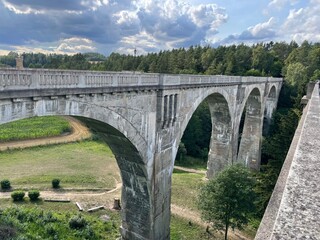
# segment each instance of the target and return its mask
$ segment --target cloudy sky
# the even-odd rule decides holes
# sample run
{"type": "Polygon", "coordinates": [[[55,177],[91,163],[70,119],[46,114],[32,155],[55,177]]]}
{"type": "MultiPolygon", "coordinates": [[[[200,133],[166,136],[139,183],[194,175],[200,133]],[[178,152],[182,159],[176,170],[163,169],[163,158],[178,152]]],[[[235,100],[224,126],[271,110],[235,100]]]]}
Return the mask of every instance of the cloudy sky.
{"type": "Polygon", "coordinates": [[[113,52],[133,54],[135,48],[139,54],[195,45],[210,45],[215,46],[242,43],[250,44],[258,42],[279,41],[289,41],[294,40],[300,44],[304,39],[313,42],[320,42],[320,0],[194,0],[117,0],[0,0],[0,54],[5,54],[9,51],[26,52],[62,53],[97,52],[107,55],[113,52]]]}

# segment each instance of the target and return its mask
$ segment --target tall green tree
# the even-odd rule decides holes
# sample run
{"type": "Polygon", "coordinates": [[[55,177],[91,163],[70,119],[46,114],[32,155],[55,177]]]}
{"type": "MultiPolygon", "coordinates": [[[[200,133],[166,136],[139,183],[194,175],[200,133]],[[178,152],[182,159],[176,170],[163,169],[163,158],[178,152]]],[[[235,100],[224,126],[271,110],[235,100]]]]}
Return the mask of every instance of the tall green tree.
{"type": "Polygon", "coordinates": [[[242,165],[233,165],[218,174],[216,178],[211,179],[200,191],[198,203],[202,218],[212,224],[213,227],[217,230],[225,230],[225,240],[228,240],[228,232],[229,228],[241,228],[248,223],[249,217],[254,210],[254,204],[255,194],[253,190],[255,182],[250,171],[242,165]]]}

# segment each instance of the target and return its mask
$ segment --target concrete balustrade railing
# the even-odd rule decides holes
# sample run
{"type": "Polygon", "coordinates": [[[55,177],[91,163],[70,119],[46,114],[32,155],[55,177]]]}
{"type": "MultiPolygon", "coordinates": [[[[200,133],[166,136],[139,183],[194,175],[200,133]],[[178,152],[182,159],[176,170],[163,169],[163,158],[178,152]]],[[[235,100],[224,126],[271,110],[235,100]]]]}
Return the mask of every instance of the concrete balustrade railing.
{"type": "Polygon", "coordinates": [[[275,82],[282,81],[282,78],[259,77],[222,76],[220,75],[177,75],[161,74],[134,72],[108,72],[86,71],[64,70],[34,69],[26,69],[22,70],[14,69],[0,69],[0,91],[13,90],[47,89],[66,88],[89,88],[110,87],[151,86],[157,87],[166,86],[216,84],[232,84],[251,83],[255,82],[259,83],[264,82],[275,82]]]}

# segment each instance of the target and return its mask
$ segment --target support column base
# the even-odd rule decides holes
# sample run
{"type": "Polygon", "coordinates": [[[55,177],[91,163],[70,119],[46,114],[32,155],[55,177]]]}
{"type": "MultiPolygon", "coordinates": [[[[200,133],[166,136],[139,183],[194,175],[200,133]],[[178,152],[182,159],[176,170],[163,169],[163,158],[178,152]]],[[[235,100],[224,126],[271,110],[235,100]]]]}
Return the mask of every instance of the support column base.
{"type": "Polygon", "coordinates": [[[124,228],[121,225],[120,230],[121,235],[120,239],[123,240],[150,240],[149,236],[148,238],[146,238],[144,237],[139,234],[136,233],[128,230],[124,228]]]}

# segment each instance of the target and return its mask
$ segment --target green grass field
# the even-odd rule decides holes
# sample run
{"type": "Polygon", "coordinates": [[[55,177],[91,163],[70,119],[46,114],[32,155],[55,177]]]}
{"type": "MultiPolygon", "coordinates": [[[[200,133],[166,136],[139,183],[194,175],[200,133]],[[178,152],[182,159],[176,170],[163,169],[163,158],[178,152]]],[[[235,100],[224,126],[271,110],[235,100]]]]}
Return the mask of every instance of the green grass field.
{"type": "MultiPolygon", "coordinates": [[[[67,221],[70,217],[78,214],[78,210],[74,203],[51,203],[40,201],[33,203],[26,200],[20,203],[14,203],[9,199],[0,199],[0,210],[12,207],[17,207],[23,210],[19,214],[22,223],[23,220],[22,216],[27,213],[28,218],[32,219],[32,215],[42,210],[41,216],[48,216],[49,211],[51,213],[63,222],[58,225],[54,228],[61,228],[58,233],[61,237],[75,234],[75,231],[66,228],[68,222],[67,221]]],[[[121,222],[120,212],[105,210],[92,213],[83,212],[82,215],[88,219],[92,228],[99,234],[96,240],[105,239],[116,240],[119,236],[119,229],[121,222]],[[100,221],[100,217],[106,215],[110,217],[109,225],[100,221]]],[[[211,236],[206,233],[205,228],[195,224],[190,225],[188,220],[183,219],[174,215],[171,218],[171,239],[173,240],[216,239],[220,239],[215,236],[211,236]]],[[[37,232],[43,236],[45,236],[47,223],[42,226],[37,225],[37,231],[34,230],[33,233],[28,232],[28,234],[33,234],[37,232]]],[[[34,223],[24,222],[23,227],[28,231],[35,227],[34,223]]],[[[21,227],[21,224],[15,219],[14,224],[21,227]]],[[[26,232],[21,234],[25,237],[26,232]]],[[[84,239],[80,237],[75,239],[84,239]]],[[[0,218],[0,226],[1,224],[1,216],[0,218]]],[[[75,238],[70,237],[70,240],[75,238]]]]}
{"type": "Polygon", "coordinates": [[[11,203],[11,200],[5,199],[0,199],[0,209],[2,209],[0,217],[0,239],[48,239],[89,240],[116,239],[120,237],[119,229],[120,223],[120,216],[119,212],[108,210],[103,210],[93,213],[79,212],[75,204],[67,203],[48,203],[40,201],[33,203],[26,201],[19,203],[11,203]],[[85,220],[85,227],[76,229],[70,227],[70,220],[75,217],[80,217],[85,220]],[[15,234],[14,238],[7,238],[8,232],[12,232],[15,234]],[[108,221],[103,221],[100,217],[108,217],[108,221]]]}
{"type": "Polygon", "coordinates": [[[22,150],[11,150],[0,153],[0,173],[1,179],[10,179],[13,189],[30,189],[34,188],[42,190],[51,188],[51,182],[53,178],[58,178],[62,181],[60,184],[62,188],[85,189],[95,189],[99,188],[108,189],[114,188],[116,184],[116,180],[120,182],[119,170],[113,154],[108,146],[102,143],[91,141],[85,141],[73,143],[47,146],[43,147],[35,147],[22,150]]]}
{"type": "Polygon", "coordinates": [[[205,161],[202,159],[196,158],[188,155],[183,158],[185,159],[179,160],[181,161],[177,160],[175,161],[175,165],[179,166],[184,167],[190,168],[198,170],[206,170],[207,168],[207,161],[205,161]]]}
{"type": "Polygon", "coordinates": [[[172,203],[182,207],[190,209],[194,211],[198,210],[196,205],[198,193],[200,188],[205,182],[204,178],[204,174],[190,173],[178,170],[175,169],[172,176],[172,192],[171,199],[172,203]]]}
{"type": "Polygon", "coordinates": [[[4,142],[18,140],[32,139],[36,138],[47,137],[58,136],[64,133],[72,131],[69,122],[65,119],[61,117],[57,116],[48,116],[46,117],[35,117],[21,120],[0,125],[0,142],[4,142]]]}
{"type": "MultiPolygon", "coordinates": [[[[100,142],[92,141],[83,141],[74,143],[29,148],[21,150],[8,150],[0,153],[0,180],[5,179],[9,179],[13,189],[35,189],[44,190],[51,189],[51,182],[53,178],[57,178],[61,179],[61,185],[62,189],[70,188],[75,190],[88,189],[110,189],[115,187],[117,181],[121,181],[117,163],[109,147],[100,142]]],[[[172,176],[172,203],[181,207],[194,211],[198,211],[196,204],[199,188],[205,183],[204,174],[189,173],[175,169],[172,176]]],[[[204,227],[196,224],[189,224],[188,220],[172,215],[171,222],[171,239],[175,240],[188,239],[221,239],[214,236],[209,236],[204,227]]],[[[98,239],[115,239],[119,234],[118,230],[121,223],[120,213],[103,210],[89,215],[96,217],[96,220],[92,219],[93,222],[98,222],[98,227],[94,227],[100,234],[98,239]],[[112,228],[108,227],[102,230],[98,218],[103,214],[111,215],[113,220],[112,228]]],[[[21,203],[15,203],[10,199],[0,199],[0,209],[4,209],[12,206],[32,208],[36,207],[48,211],[60,212],[66,218],[73,214],[77,214],[78,210],[74,204],[70,203],[50,203],[39,201],[32,203],[27,200],[21,203]]],[[[177,164],[184,167],[188,167],[200,170],[206,170],[206,165],[203,161],[187,156],[182,163],[177,164]]],[[[43,121],[50,125],[51,119],[46,117],[43,121]]],[[[7,129],[6,125],[0,125],[0,136],[2,135],[1,129],[7,129]]],[[[28,128],[21,127],[20,123],[16,122],[19,127],[13,125],[13,128],[28,128]]],[[[38,126],[34,128],[36,132],[43,128],[38,126]]],[[[95,199],[92,201],[106,201],[99,199],[95,199]]],[[[32,120],[27,120],[28,124],[32,120]]],[[[31,230],[35,226],[30,226],[31,230]]],[[[17,138],[24,138],[20,136],[17,138]]]]}
{"type": "MultiPolygon", "coordinates": [[[[61,184],[62,188],[112,188],[115,184],[114,178],[119,178],[119,170],[115,159],[110,149],[105,145],[101,143],[93,141],[85,141],[74,143],[40,147],[18,150],[7,151],[0,153],[0,177],[10,179],[13,188],[21,188],[28,189],[32,188],[45,189],[51,188],[51,181],[53,177],[57,177],[61,179],[61,184]]],[[[172,203],[182,207],[197,211],[196,202],[199,187],[205,182],[203,174],[189,173],[175,169],[172,178],[172,203]]],[[[171,239],[175,240],[186,239],[220,239],[215,235],[209,236],[204,227],[194,224],[190,225],[188,220],[172,215],[171,222],[171,239]]],[[[36,206],[47,211],[71,212],[69,215],[78,211],[75,205],[70,203],[50,203],[39,201],[35,203],[31,203],[27,200],[21,203],[13,203],[11,199],[0,199],[0,209],[2,209],[13,206],[35,207],[36,206]]],[[[116,232],[112,230],[103,232],[101,239],[113,239],[117,236],[119,227],[121,223],[120,218],[120,214],[118,214],[118,220],[114,220],[116,232]]],[[[106,211],[102,211],[92,214],[98,219],[101,214],[112,214],[106,211]]],[[[98,227],[97,231],[101,234],[102,230],[98,227]]]]}

